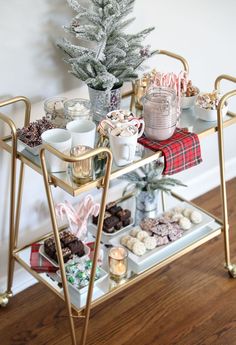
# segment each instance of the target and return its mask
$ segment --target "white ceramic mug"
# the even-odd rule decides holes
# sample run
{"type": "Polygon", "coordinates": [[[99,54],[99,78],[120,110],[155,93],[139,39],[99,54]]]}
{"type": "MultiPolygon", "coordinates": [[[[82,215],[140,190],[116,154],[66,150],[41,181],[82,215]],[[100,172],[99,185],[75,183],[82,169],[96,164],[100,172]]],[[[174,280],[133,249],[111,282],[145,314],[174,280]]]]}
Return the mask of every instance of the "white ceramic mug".
{"type": "Polygon", "coordinates": [[[141,136],[138,132],[138,128],[134,126],[135,130],[135,134],[134,134],[130,136],[120,136],[114,135],[116,129],[112,129],[109,134],[109,138],[111,150],[113,154],[114,160],[117,166],[123,166],[132,163],[134,159],[138,137],[141,136]]]}
{"type": "Polygon", "coordinates": [[[94,148],[95,142],[96,127],[95,123],[90,120],[83,119],[85,120],[76,120],[69,122],[66,126],[67,130],[71,133],[72,137],[72,146],[83,145],[94,148]]]}
{"type": "MultiPolygon", "coordinates": [[[[51,129],[44,132],[43,132],[41,136],[43,144],[48,144],[64,154],[69,155],[70,155],[70,151],[72,143],[72,138],[70,132],[64,129],[54,128],[56,129],[51,129]]],[[[66,171],[68,163],[65,162],[60,159],[53,154],[47,151],[45,153],[47,167],[50,172],[59,172],[66,171]]]]}

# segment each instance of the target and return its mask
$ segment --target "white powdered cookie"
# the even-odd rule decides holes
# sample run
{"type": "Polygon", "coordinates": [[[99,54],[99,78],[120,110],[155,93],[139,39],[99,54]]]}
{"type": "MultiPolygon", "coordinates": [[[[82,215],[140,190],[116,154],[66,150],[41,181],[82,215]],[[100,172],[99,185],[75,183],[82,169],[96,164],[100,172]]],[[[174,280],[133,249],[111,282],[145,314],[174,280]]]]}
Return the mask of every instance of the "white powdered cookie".
{"type": "Polygon", "coordinates": [[[135,239],[137,238],[131,237],[126,243],[127,248],[132,251],[133,249],[133,245],[139,240],[135,239]]]}
{"type": "Polygon", "coordinates": [[[165,218],[170,220],[172,217],[174,213],[175,212],[169,211],[168,211],[164,213],[164,216],[165,218]]]}
{"type": "Polygon", "coordinates": [[[179,213],[174,213],[171,219],[171,221],[179,222],[180,219],[184,217],[183,214],[179,213]]]}
{"type": "Polygon", "coordinates": [[[127,246],[128,239],[129,241],[132,237],[128,235],[124,235],[126,236],[122,236],[120,242],[123,246],[127,246]]]}
{"type": "Polygon", "coordinates": [[[132,237],[136,237],[138,233],[138,232],[143,231],[139,228],[135,227],[130,231],[130,234],[132,237]]]}
{"type": "Polygon", "coordinates": [[[191,214],[190,219],[192,222],[192,223],[197,224],[201,223],[202,219],[202,217],[201,213],[197,211],[193,211],[191,214]]]}
{"type": "Polygon", "coordinates": [[[149,236],[147,232],[142,230],[143,231],[138,232],[136,238],[141,241],[145,241],[143,240],[149,236]]]}
{"type": "Polygon", "coordinates": [[[147,250],[151,250],[155,248],[157,244],[157,243],[156,239],[153,237],[148,237],[144,239],[144,242],[143,242],[147,250]]]}
{"type": "Polygon", "coordinates": [[[179,220],[179,224],[180,228],[182,228],[184,230],[188,230],[190,229],[192,225],[190,221],[187,217],[183,217],[179,220]]]}
{"type": "Polygon", "coordinates": [[[185,210],[181,207],[179,206],[175,207],[174,207],[173,211],[175,212],[173,213],[181,213],[185,210]]]}
{"type": "Polygon", "coordinates": [[[191,214],[193,211],[191,208],[185,208],[182,213],[183,213],[184,217],[189,218],[190,218],[191,214]]]}
{"type": "Polygon", "coordinates": [[[145,243],[139,242],[141,241],[136,241],[136,243],[134,243],[132,250],[135,255],[140,256],[144,255],[146,252],[146,248],[144,244],[145,243]]]}

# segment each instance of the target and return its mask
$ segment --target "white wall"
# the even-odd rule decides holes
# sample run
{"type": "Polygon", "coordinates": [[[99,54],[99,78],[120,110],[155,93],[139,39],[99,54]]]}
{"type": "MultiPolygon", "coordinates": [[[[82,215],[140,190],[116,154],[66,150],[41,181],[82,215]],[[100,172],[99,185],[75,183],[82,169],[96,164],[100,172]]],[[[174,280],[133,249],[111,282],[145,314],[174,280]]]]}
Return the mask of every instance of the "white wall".
{"type": "MultiPolygon", "coordinates": [[[[64,0],[12,0],[7,2],[0,1],[0,39],[1,43],[0,66],[0,97],[4,98],[21,94],[30,97],[33,102],[38,102],[47,97],[75,89],[70,95],[87,96],[86,87],[67,73],[67,66],[61,61],[62,57],[61,53],[55,46],[55,40],[62,35],[61,26],[71,18],[71,11],[64,0]]],[[[129,30],[136,31],[151,25],[156,26],[156,31],[150,35],[148,41],[155,48],[166,49],[181,54],[189,61],[191,78],[201,90],[212,90],[213,82],[217,75],[224,73],[236,75],[235,63],[236,59],[235,34],[235,24],[236,2],[232,0],[225,2],[218,0],[177,0],[137,0],[134,13],[137,18],[129,30]]],[[[35,235],[41,234],[49,223],[48,213],[44,193],[42,178],[30,170],[26,168],[26,177],[27,183],[24,191],[23,210],[21,221],[21,244],[35,235]]],[[[212,136],[202,141],[202,147],[204,163],[197,167],[180,175],[190,186],[188,196],[193,197],[202,193],[216,185],[218,182],[216,137],[212,136]]],[[[9,155],[0,151],[0,242],[0,290],[5,288],[6,260],[8,237],[8,209],[7,184],[9,180],[9,155]]],[[[234,127],[226,130],[226,153],[228,177],[236,176],[234,153],[235,142],[234,127]]],[[[166,57],[157,56],[149,63],[163,71],[178,70],[180,65],[174,63],[166,57]]],[[[15,283],[15,291],[20,290],[29,283],[27,276],[18,271],[15,283]]],[[[42,103],[33,109],[33,118],[40,117],[43,113],[42,103]]],[[[14,120],[20,125],[20,118],[17,114],[17,107],[8,108],[8,113],[13,113],[14,120]]],[[[56,193],[57,201],[65,196],[59,189],[56,193]]],[[[0,134],[4,134],[4,128],[1,124],[0,134]]]]}

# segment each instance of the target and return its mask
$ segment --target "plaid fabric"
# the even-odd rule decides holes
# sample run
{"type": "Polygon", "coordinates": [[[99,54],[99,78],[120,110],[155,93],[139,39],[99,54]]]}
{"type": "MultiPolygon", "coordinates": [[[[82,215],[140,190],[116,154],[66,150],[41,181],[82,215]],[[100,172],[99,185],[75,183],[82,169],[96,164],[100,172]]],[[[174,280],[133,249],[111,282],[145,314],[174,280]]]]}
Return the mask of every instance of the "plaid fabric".
{"type": "Polygon", "coordinates": [[[39,254],[39,249],[42,244],[36,243],[34,245],[33,243],[31,247],[30,264],[32,269],[39,273],[46,272],[56,272],[58,269],[58,267],[54,267],[51,263],[39,254]]]}
{"type": "Polygon", "coordinates": [[[161,141],[154,141],[143,136],[138,140],[140,144],[154,151],[162,151],[165,161],[165,168],[163,174],[166,175],[172,175],[182,171],[199,164],[202,162],[200,145],[198,136],[196,134],[188,132],[186,129],[181,129],[177,128],[173,136],[167,140],[161,141]]]}

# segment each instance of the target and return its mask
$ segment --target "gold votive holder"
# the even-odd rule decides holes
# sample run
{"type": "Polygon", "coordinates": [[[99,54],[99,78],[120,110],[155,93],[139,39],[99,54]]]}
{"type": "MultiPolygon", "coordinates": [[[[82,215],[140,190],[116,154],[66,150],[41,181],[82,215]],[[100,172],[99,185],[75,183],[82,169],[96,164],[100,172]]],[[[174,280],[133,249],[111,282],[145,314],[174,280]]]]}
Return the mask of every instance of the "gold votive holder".
{"type": "Polygon", "coordinates": [[[133,87],[134,88],[135,102],[135,107],[140,110],[142,110],[143,109],[142,98],[146,93],[147,89],[148,82],[148,78],[147,77],[143,77],[143,78],[135,80],[133,87]]]}
{"type": "MultiPolygon", "coordinates": [[[[92,157],[73,163],[71,163],[71,174],[73,182],[80,184],[86,183],[92,180],[93,174],[93,161],[92,157]]],[[[73,157],[78,157],[83,154],[87,152],[92,150],[92,148],[84,145],[77,145],[71,149],[70,154],[73,157]]]]}
{"type": "Polygon", "coordinates": [[[115,246],[110,249],[108,255],[110,277],[110,279],[117,281],[115,282],[119,282],[122,280],[127,277],[128,263],[128,251],[124,248],[119,246],[115,246]]]}

